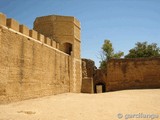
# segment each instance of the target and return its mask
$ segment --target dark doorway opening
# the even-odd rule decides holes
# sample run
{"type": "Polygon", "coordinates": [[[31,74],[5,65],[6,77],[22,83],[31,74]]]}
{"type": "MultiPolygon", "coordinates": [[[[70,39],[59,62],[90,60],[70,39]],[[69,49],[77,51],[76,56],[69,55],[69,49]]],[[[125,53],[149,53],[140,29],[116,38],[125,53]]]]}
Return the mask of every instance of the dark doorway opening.
{"type": "Polygon", "coordinates": [[[68,43],[64,43],[61,47],[61,50],[66,53],[70,55],[71,55],[72,49],[72,44],[68,43]]]}

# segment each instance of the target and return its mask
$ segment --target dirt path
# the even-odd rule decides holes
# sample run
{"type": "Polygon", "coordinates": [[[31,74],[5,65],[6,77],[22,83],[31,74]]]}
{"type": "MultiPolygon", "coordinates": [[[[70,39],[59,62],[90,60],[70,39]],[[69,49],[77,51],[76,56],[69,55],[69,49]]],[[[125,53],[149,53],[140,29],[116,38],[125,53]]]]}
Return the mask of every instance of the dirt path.
{"type": "Polygon", "coordinates": [[[36,99],[28,100],[20,102],[13,103],[6,105],[0,105],[0,120],[124,120],[125,118],[129,120],[151,120],[151,118],[145,119],[139,117],[148,117],[144,115],[148,115],[149,118],[150,117],[154,118],[154,120],[159,120],[160,118],[160,89],[154,89],[150,90],[128,90],[115,92],[111,92],[100,94],[76,94],[72,93],[62,94],[54,96],[50,96],[36,99]],[[159,119],[156,118],[159,117],[159,119]]]}

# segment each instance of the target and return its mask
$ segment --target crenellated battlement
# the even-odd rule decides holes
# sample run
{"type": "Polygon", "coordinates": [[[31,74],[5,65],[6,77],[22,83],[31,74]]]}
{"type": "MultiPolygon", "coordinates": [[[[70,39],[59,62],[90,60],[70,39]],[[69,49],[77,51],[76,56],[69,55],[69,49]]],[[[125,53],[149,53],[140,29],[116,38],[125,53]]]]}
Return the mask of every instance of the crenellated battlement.
{"type": "Polygon", "coordinates": [[[47,45],[59,50],[59,43],[58,43],[55,41],[46,36],[45,36],[42,34],[32,29],[30,29],[26,26],[22,24],[18,24],[20,23],[14,19],[10,18],[7,18],[5,14],[1,13],[0,14],[0,25],[4,27],[6,27],[10,30],[13,30],[18,33],[22,33],[20,34],[23,35],[27,37],[29,38],[27,39],[32,39],[37,40],[37,41],[42,43],[43,44],[47,45]]]}
{"type": "Polygon", "coordinates": [[[16,20],[11,18],[7,18],[5,14],[0,13],[0,104],[5,103],[27,99],[57,94],[69,92],[81,92],[81,68],[80,45],[80,23],[74,17],[68,16],[61,16],[53,15],[40,17],[36,18],[33,28],[34,29],[30,29],[26,26],[17,22],[16,20]]]}

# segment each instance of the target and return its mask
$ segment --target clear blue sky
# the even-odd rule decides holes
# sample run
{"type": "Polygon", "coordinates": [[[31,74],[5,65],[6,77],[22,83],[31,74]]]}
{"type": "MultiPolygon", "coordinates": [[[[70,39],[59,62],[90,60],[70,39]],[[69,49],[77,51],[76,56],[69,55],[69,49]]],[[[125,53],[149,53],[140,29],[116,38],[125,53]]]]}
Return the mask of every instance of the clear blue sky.
{"type": "Polygon", "coordinates": [[[139,42],[148,41],[149,43],[156,42],[160,47],[160,0],[0,0],[0,12],[4,13],[9,17],[16,19],[19,23],[27,25],[31,29],[33,25],[33,22],[37,16],[41,16],[53,14],[62,15],[75,16],[81,23],[82,32],[81,33],[81,39],[82,43],[81,46],[82,52],[81,56],[84,58],[89,58],[95,61],[96,65],[99,66],[100,59],[98,59],[99,52],[101,51],[101,47],[105,39],[109,39],[113,44],[115,51],[124,51],[126,55],[129,49],[133,48],[136,42],[141,41],[139,42]]]}

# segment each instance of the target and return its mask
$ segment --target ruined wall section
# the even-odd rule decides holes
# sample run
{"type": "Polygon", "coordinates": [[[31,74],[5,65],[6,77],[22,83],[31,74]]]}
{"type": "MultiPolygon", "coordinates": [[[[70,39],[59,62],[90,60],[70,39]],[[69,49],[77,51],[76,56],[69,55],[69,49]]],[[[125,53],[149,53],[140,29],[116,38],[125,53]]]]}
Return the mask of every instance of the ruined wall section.
{"type": "Polygon", "coordinates": [[[94,93],[94,88],[93,90],[94,87],[94,83],[93,78],[95,74],[95,65],[94,61],[93,61],[89,59],[84,59],[83,57],[82,62],[82,87],[81,92],[84,93],[94,93]]]}
{"type": "Polygon", "coordinates": [[[96,93],[96,85],[105,85],[103,86],[108,87],[106,86],[107,76],[107,70],[105,69],[97,69],[95,72],[93,79],[94,79],[94,90],[96,93]]]}
{"type": "Polygon", "coordinates": [[[33,98],[49,95],[57,94],[66,92],[70,92],[70,82],[71,56],[57,49],[58,44],[54,41],[47,37],[33,30],[29,30],[26,26],[20,25],[16,20],[12,19],[6,19],[6,15],[0,14],[0,104],[10,102],[33,98]]]}
{"type": "Polygon", "coordinates": [[[113,59],[108,61],[107,68],[108,72],[107,70],[106,88],[107,91],[119,90],[128,89],[136,89],[141,88],[139,89],[148,88],[160,88],[160,58],[141,58],[137,59],[113,59]]]}

